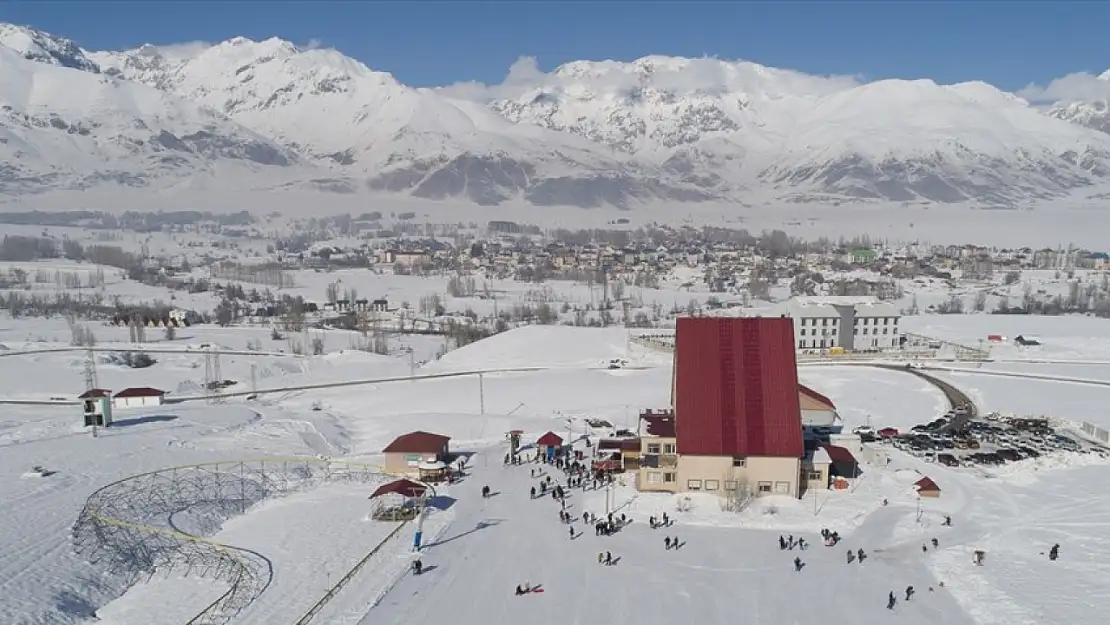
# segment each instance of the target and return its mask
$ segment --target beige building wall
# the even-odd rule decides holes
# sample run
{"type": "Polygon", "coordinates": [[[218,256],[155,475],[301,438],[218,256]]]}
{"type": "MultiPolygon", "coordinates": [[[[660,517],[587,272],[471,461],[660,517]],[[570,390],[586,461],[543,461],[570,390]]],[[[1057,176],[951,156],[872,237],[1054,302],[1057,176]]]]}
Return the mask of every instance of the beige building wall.
{"type": "Polygon", "coordinates": [[[722,494],[733,489],[750,487],[752,493],[758,496],[775,494],[796,497],[800,496],[801,460],[797,458],[751,457],[742,460],[742,467],[730,456],[702,456],[686,455],[679,458],[676,490],[670,492],[708,492],[722,494]]]}
{"type": "Polygon", "coordinates": [[[677,439],[672,437],[647,437],[641,439],[641,456],[652,455],[659,455],[659,467],[645,467],[641,466],[636,475],[637,487],[640,491],[676,493],[680,491],[678,477],[678,470],[679,460],[677,454],[677,439]]]}
{"type": "Polygon", "coordinates": [[[422,462],[433,462],[437,460],[436,454],[404,453],[385,453],[384,456],[383,468],[386,473],[395,474],[402,474],[412,476],[419,476],[419,471],[416,467],[422,462]]]}
{"type": "Polygon", "coordinates": [[[825,463],[811,463],[805,460],[802,464],[802,483],[805,490],[807,491],[811,489],[826,490],[829,486],[830,465],[825,463]]]}
{"type": "MultiPolygon", "coordinates": [[[[736,466],[732,457],[683,455],[677,458],[677,467],[641,468],[637,475],[637,485],[639,490],[651,492],[705,492],[723,495],[728,491],[748,486],[753,494],[760,496],[775,494],[800,497],[803,478],[801,460],[795,458],[751,457],[743,460],[743,466],[736,466]]],[[[813,482],[827,487],[828,466],[824,466],[824,473],[813,482]]]]}

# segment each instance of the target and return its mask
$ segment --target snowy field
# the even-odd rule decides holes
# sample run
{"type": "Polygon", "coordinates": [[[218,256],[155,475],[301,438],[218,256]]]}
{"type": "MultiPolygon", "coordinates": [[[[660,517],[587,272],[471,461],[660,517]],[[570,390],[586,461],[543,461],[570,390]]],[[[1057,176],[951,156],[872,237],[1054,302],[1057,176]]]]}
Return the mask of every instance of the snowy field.
{"type": "MultiPolygon", "coordinates": [[[[611,497],[635,522],[615,536],[570,538],[551,499],[530,501],[528,467],[502,467],[505,431],[520,428],[530,441],[547,430],[578,435],[588,432],[584,417],[603,417],[618,426],[635,427],[638,410],[668,404],[671,378],[669,357],[631,343],[625,330],[554,327],[518,329],[449,353],[414,373],[452,373],[456,376],[266,394],[256,401],[231,398],[214,406],[198,401],[117,412],[117,424],[94,437],[81,426],[78,407],[0,405],[0,542],[0,622],[19,625],[92,622],[92,614],[113,625],[186,622],[227,589],[226,583],[174,570],[128,588],[74,552],[69,532],[88,496],[102,486],[141,472],[211,461],[264,458],[328,458],[375,464],[383,446],[400,433],[422,429],[453,436],[452,449],[476,452],[465,480],[442,491],[454,504],[428,518],[424,576],[405,575],[413,528],[402,528],[318,614],[312,623],[510,623],[732,621],[741,613],[767,624],[873,622],[977,624],[1100,623],[1110,544],[1100,533],[1110,519],[1110,496],[1102,486],[1107,461],[1073,453],[988,470],[949,469],[893,451],[889,465],[866,465],[852,489],[793,500],[768,497],[739,514],[723,511],[713,496],[636,494],[626,476],[611,497]],[[938,500],[918,499],[910,485],[925,474],[944,491],[938,500]],[[814,546],[803,552],[779,552],[778,534],[802,536],[814,546]],[[888,614],[885,598],[911,584],[919,593],[888,614]],[[842,532],[845,548],[825,548],[816,533],[824,527],[842,532]],[[645,519],[665,511],[678,522],[670,529],[650,530],[645,519]],[[543,585],[545,593],[514,598],[512,588],[525,581],[543,585]],[[863,565],[845,563],[845,549],[864,548],[871,556],[863,565]],[[687,544],[677,551],[663,550],[663,536],[675,535],[687,544]],[[621,558],[613,568],[596,564],[599,550],[621,558]],[[988,552],[985,567],[974,567],[971,554],[976,548],[988,552]],[[1060,542],[1061,559],[1052,563],[1041,553],[1060,542]],[[499,493],[488,500],[476,495],[483,484],[499,493]],[[46,477],[28,473],[35,464],[54,472],[46,477]],[[953,515],[954,527],[939,526],[944,514],[953,515]],[[792,569],[795,555],[806,563],[801,573],[792,569]],[[940,549],[920,547],[935,536],[940,549]],[[615,359],[626,368],[606,368],[615,359]]],[[[257,553],[273,566],[271,584],[233,623],[294,623],[389,533],[392,524],[370,521],[372,484],[331,484],[260,502],[216,527],[190,515],[148,520],[257,553]]],[[[1045,343],[1037,354],[1007,345],[994,348],[1005,360],[962,371],[936,373],[970,394],[981,407],[1103,423],[1110,387],[982,375],[985,370],[1106,379],[1110,350],[1097,319],[966,315],[905,318],[906,328],[948,340],[974,342],[988,334],[1034,334],[1045,343]]],[[[801,381],[833,399],[848,428],[867,423],[904,428],[929,420],[946,408],[942,394],[919,378],[900,372],[859,367],[801,366],[801,381]]],[[[273,354],[223,357],[223,374],[249,387],[252,365],[261,387],[343,382],[409,375],[408,355],[378,356],[347,350],[309,357],[273,354]]],[[[80,352],[0,355],[0,398],[72,397],[84,387],[80,352]]],[[[156,365],[140,371],[101,362],[102,387],[153,385],[183,395],[203,382],[203,356],[162,353],[156,365]]],[[[9,350],[65,345],[65,322],[3,319],[0,340],[9,350]]],[[[195,326],[185,344],[245,345],[256,329],[195,326]]],[[[568,503],[573,514],[604,512],[605,491],[575,491],[568,503]]]]}
{"type": "Polygon", "coordinates": [[[140,190],[124,193],[94,189],[77,192],[56,192],[20,198],[19,210],[71,210],[75,206],[93,206],[117,214],[128,210],[147,211],[154,205],[165,211],[205,209],[214,213],[233,213],[246,210],[254,214],[281,212],[282,219],[374,211],[415,213],[413,222],[449,223],[462,220],[484,223],[490,220],[511,220],[547,228],[614,228],[620,219],[628,229],[654,224],[747,228],[751,233],[780,228],[792,236],[840,238],[866,235],[876,238],[904,239],[910,237],[937,244],[978,244],[1004,246],[1051,246],[1072,243],[1097,249],[1105,243],[1099,233],[1105,229],[1108,221],[1097,200],[1092,203],[1079,198],[1043,204],[1023,210],[980,210],[961,205],[910,206],[903,203],[790,204],[770,199],[747,206],[709,203],[676,205],[670,202],[637,206],[629,211],[606,206],[587,209],[548,205],[539,210],[532,205],[512,203],[485,207],[451,201],[433,201],[411,198],[298,192],[209,192],[203,189],[189,189],[187,193],[154,195],[140,190]]]}

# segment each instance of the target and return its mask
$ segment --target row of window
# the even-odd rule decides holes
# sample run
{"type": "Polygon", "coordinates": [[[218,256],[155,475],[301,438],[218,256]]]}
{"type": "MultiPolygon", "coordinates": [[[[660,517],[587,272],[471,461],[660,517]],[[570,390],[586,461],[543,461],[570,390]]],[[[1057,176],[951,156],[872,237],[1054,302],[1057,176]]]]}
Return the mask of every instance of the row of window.
{"type": "MultiPolygon", "coordinates": [[[[898,317],[858,317],[854,319],[854,325],[897,325],[898,321],[898,317]]],[[[828,326],[830,325],[837,326],[840,319],[835,317],[829,318],[814,318],[802,317],[799,321],[799,326],[828,326]]]]}
{"type": "MultiPolygon", "coordinates": [[[[791,490],[791,483],[787,481],[759,481],[757,485],[758,493],[766,493],[789,494],[791,490]]],[[[687,490],[694,491],[717,491],[721,489],[721,481],[714,479],[701,480],[697,479],[688,479],[687,484],[687,490]]],[[[647,480],[649,484],[673,484],[676,480],[676,474],[672,472],[647,472],[647,480]]],[[[739,487],[739,482],[735,480],[725,480],[723,484],[726,491],[736,491],[739,487]]],[[[809,480],[820,480],[822,476],[821,472],[809,473],[809,480]]]]}
{"type": "Polygon", "coordinates": [[[676,454],[676,445],[672,443],[661,444],[657,443],[649,443],[647,446],[647,454],[676,454]]]}

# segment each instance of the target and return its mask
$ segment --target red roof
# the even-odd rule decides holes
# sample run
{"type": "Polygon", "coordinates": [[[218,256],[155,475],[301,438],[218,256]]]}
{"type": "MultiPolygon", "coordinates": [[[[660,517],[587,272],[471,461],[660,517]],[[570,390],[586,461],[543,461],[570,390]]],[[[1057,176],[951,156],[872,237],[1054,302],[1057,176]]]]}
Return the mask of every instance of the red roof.
{"type": "Polygon", "coordinates": [[[421,497],[427,490],[426,486],[408,479],[400,479],[380,486],[370,497],[371,499],[388,494],[399,494],[408,498],[414,498],[421,497]]]}
{"type": "Polygon", "coordinates": [[[825,444],[820,446],[825,449],[833,463],[856,464],[857,461],[851,451],[846,448],[829,444],[825,444]]]}
{"type": "Polygon", "coordinates": [[[94,398],[107,397],[111,395],[111,391],[107,389],[91,389],[85,392],[78,396],[79,399],[89,399],[94,398]]]}
{"type": "Polygon", "coordinates": [[[679,454],[730,456],[802,457],[804,453],[792,320],[788,318],[684,318],[677,321],[675,360],[677,446],[679,454]]]}
{"type": "Polygon", "coordinates": [[[877,433],[883,437],[893,437],[899,435],[899,429],[891,427],[881,428],[877,433]]]}
{"type": "Polygon", "coordinates": [[[806,386],[799,384],[798,387],[798,391],[802,394],[814,400],[824,404],[835,410],[835,405],[828,397],[821,394],[806,386]]]}
{"type": "Polygon", "coordinates": [[[564,441],[563,438],[552,432],[548,432],[537,439],[536,446],[549,447],[561,447],[564,441]]]}
{"type": "Polygon", "coordinates": [[[157,397],[163,396],[167,393],[161,390],[149,387],[134,387],[122,390],[114,395],[116,398],[143,397],[157,397]]]}
{"type": "Polygon", "coordinates": [[[384,449],[382,453],[422,453],[437,454],[443,451],[450,441],[450,437],[421,431],[416,431],[399,436],[384,449]]]}
{"type": "Polygon", "coordinates": [[[920,493],[920,491],[935,492],[941,492],[939,486],[930,478],[926,476],[916,482],[915,481],[915,486],[920,493]]]}
{"type": "Polygon", "coordinates": [[[656,437],[672,438],[676,438],[676,427],[674,415],[645,415],[640,418],[644,421],[648,435],[656,437]]]}

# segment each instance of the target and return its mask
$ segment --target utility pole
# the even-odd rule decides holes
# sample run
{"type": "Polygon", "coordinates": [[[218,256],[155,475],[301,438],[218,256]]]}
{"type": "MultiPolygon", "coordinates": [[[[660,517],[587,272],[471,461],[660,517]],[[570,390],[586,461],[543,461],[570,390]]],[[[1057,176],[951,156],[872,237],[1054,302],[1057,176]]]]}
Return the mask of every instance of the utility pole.
{"type": "Polygon", "coordinates": [[[480,406],[481,414],[485,415],[484,389],[484,377],[482,373],[478,374],[480,397],[480,406]]]}
{"type": "Polygon", "coordinates": [[[256,371],[257,367],[256,363],[251,362],[251,382],[252,394],[257,392],[256,371]]]}

